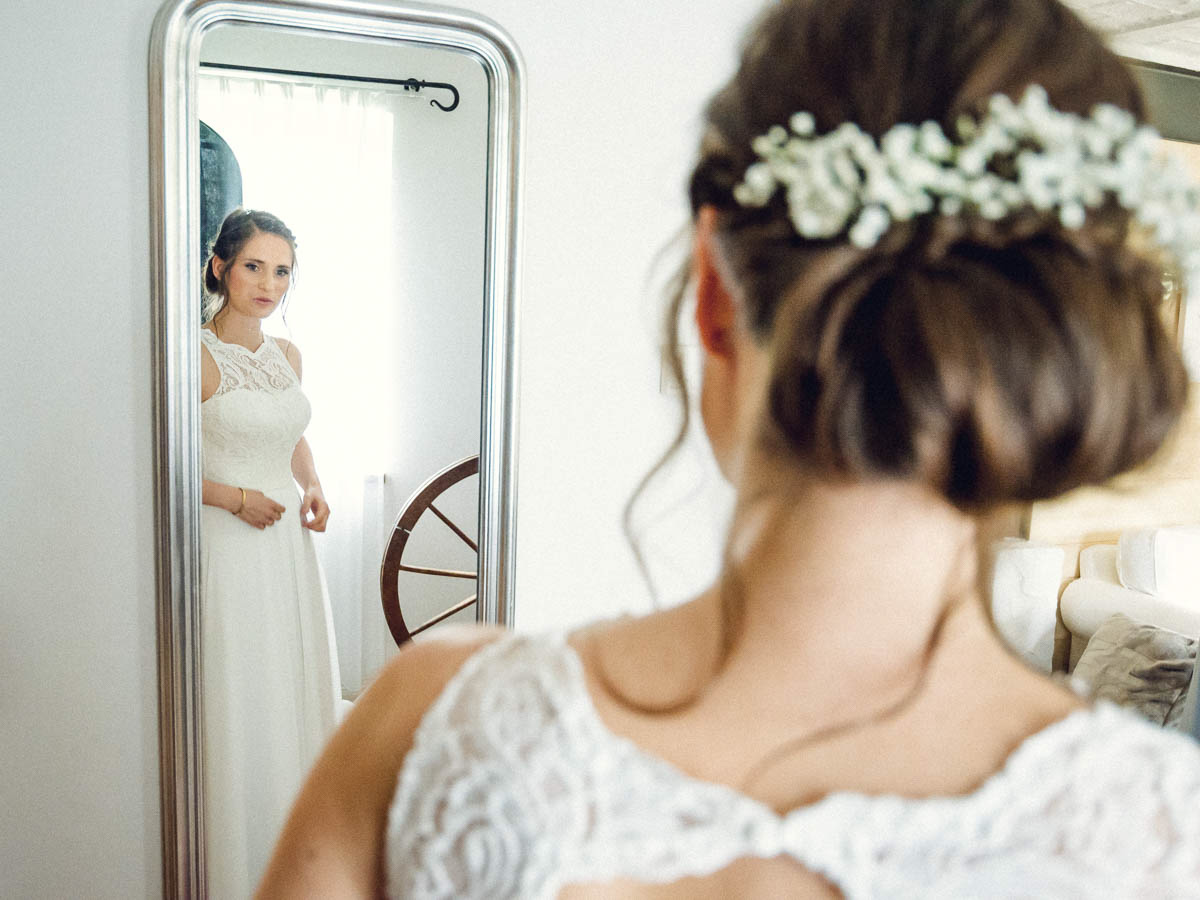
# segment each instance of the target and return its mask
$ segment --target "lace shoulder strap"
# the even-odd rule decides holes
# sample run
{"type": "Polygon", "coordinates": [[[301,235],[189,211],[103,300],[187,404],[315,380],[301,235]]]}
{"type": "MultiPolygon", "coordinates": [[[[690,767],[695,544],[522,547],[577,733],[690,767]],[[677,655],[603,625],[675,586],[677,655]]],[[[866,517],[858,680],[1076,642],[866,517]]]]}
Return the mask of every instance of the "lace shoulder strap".
{"type": "Polygon", "coordinates": [[[200,331],[201,344],[216,358],[217,354],[223,353],[224,342],[220,341],[216,336],[213,331],[207,328],[201,328],[200,331]]]}
{"type": "Polygon", "coordinates": [[[220,383],[214,397],[244,388],[266,391],[281,391],[297,385],[299,380],[277,339],[264,334],[263,345],[256,351],[250,351],[240,346],[222,341],[209,329],[200,329],[202,344],[211,354],[221,376],[220,383]]]}
{"type": "Polygon", "coordinates": [[[423,718],[403,767],[389,815],[387,842],[389,892],[399,897],[538,897],[561,869],[560,850],[583,824],[572,820],[575,807],[568,799],[586,773],[573,758],[575,705],[572,701],[570,651],[562,637],[504,636],[467,659],[423,718]]]}

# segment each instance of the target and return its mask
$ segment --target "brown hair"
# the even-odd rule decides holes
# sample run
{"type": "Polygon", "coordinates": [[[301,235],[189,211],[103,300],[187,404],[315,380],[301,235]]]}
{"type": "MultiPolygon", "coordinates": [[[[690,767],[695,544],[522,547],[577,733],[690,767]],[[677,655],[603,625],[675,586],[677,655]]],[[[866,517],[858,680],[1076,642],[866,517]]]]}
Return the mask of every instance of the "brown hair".
{"type": "Polygon", "coordinates": [[[228,264],[218,279],[213,268],[214,259],[218,258],[228,263],[233,261],[247,242],[257,234],[262,233],[274,234],[286,240],[292,249],[294,268],[296,241],[294,234],[279,218],[268,212],[242,208],[237,208],[227,215],[212,243],[204,268],[205,299],[203,321],[211,321],[223,308],[227,294],[228,264]]]}
{"type": "MultiPolygon", "coordinates": [[[[1161,324],[1162,268],[1128,247],[1129,216],[1114,203],[1091,215],[1084,229],[1065,230],[1052,215],[1025,214],[997,224],[968,216],[930,216],[891,230],[873,250],[858,250],[842,239],[815,242],[795,235],[781,191],[765,209],[742,209],[731,193],[752,161],[752,140],[799,110],[813,114],[819,134],[851,121],[876,138],[895,124],[937,120],[949,134],[960,114],[980,115],[996,92],[1018,99],[1029,84],[1041,84],[1057,109],[1083,114],[1105,101],[1143,118],[1143,101],[1130,72],[1073,13],[1054,0],[792,0],[771,5],[749,36],[737,74],[708,104],[706,136],[688,188],[693,211],[710,204],[719,211],[718,240],[745,300],[747,324],[774,353],[766,440],[820,474],[858,479],[878,476],[921,479],[966,511],[1047,498],[1083,484],[1102,482],[1150,457],[1182,411],[1187,382],[1173,339],[1161,324]]],[[[681,293],[668,310],[673,348],[681,293]]]]}
{"type": "MultiPolygon", "coordinates": [[[[780,0],[766,10],[748,36],[737,73],[707,106],[704,137],[688,189],[693,214],[707,204],[718,210],[716,237],[744,305],[745,322],[771,354],[769,399],[762,437],[767,447],[821,478],[856,481],[884,477],[922,482],[964,511],[979,513],[1011,503],[1049,498],[1080,485],[1102,482],[1152,456],[1176,421],[1185,401],[1187,379],[1173,338],[1161,322],[1162,267],[1131,246],[1130,216],[1114,203],[1090,213],[1083,229],[1065,229],[1051,216],[1029,213],[993,223],[968,215],[932,215],[892,227],[873,249],[861,250],[842,238],[815,241],[796,235],[781,192],[764,208],[742,208],[732,195],[754,157],[752,140],[802,110],[813,114],[819,134],[850,121],[877,138],[897,123],[939,122],[948,135],[961,114],[979,117],[997,92],[1018,100],[1030,84],[1041,84],[1057,109],[1087,115],[1098,102],[1112,103],[1144,120],[1144,104],[1130,71],[1080,19],[1056,0],[780,0]]],[[[684,397],[682,426],[664,462],[686,437],[690,418],[679,356],[678,324],[691,261],[679,272],[667,311],[667,362],[684,397]]],[[[739,627],[738,573],[726,565],[721,585],[723,659],[739,627]]],[[[932,653],[944,618],[962,597],[949,597],[925,653],[932,653]]]]}

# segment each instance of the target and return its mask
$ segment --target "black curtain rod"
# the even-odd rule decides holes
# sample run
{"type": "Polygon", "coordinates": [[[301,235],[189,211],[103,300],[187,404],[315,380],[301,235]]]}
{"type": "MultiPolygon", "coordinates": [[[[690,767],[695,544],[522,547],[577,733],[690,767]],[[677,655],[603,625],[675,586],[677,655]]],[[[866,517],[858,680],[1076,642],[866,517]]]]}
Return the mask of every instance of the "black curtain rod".
{"type": "Polygon", "coordinates": [[[458,89],[453,84],[423,81],[414,78],[404,79],[390,79],[372,76],[360,76],[292,70],[264,67],[204,62],[200,67],[305,77],[324,78],[347,81],[393,85],[402,87],[407,91],[419,92],[424,88],[437,88],[449,90],[454,97],[448,106],[435,99],[430,99],[430,105],[447,112],[454,110],[458,106],[460,97],[458,89]]]}

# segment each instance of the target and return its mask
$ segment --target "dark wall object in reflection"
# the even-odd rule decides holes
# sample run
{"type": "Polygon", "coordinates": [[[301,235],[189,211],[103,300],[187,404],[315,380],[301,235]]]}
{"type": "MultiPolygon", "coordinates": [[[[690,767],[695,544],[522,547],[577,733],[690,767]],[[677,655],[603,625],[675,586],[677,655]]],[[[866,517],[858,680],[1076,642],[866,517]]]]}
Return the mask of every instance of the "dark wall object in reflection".
{"type": "Polygon", "coordinates": [[[200,260],[206,260],[211,246],[226,215],[234,209],[242,205],[243,190],[240,166],[234,153],[224,139],[213,129],[201,120],[199,126],[200,151],[201,233],[200,260]]]}
{"type": "Polygon", "coordinates": [[[446,578],[455,578],[476,581],[478,571],[453,570],[437,566],[419,566],[404,558],[409,537],[424,513],[431,512],[466,545],[478,555],[478,545],[435,505],[435,500],[456,484],[479,473],[479,455],[473,455],[450,465],[433,475],[418,488],[403,506],[393,530],[381,564],[380,585],[383,608],[388,626],[397,645],[402,645],[424,630],[473,605],[477,599],[476,593],[452,605],[415,628],[409,629],[401,611],[397,577],[401,571],[446,578]]]}

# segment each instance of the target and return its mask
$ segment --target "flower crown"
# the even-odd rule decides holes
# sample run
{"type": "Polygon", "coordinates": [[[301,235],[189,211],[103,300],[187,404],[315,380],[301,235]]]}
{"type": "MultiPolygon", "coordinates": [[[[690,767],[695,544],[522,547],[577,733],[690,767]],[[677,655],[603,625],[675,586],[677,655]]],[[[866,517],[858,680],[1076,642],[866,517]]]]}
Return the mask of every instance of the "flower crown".
{"type": "Polygon", "coordinates": [[[759,161],[750,165],[732,195],[742,207],[766,207],[780,186],[785,190],[790,221],[802,237],[824,239],[845,236],[860,248],[872,248],[893,223],[936,212],[948,216],[971,210],[987,220],[1000,220],[1022,209],[1055,214],[1065,229],[1082,228],[1088,209],[1100,207],[1112,197],[1152,234],[1190,279],[1200,275],[1200,193],[1178,158],[1161,151],[1158,132],[1148,126],[1138,126],[1131,113],[1110,104],[1098,104],[1087,118],[1053,109],[1042,86],[1030,85],[1018,103],[999,93],[989,98],[987,114],[979,122],[964,114],[956,124],[958,142],[949,139],[936,121],[894,125],[877,142],[855,124],[846,122],[830,133],[816,136],[814,116],[804,111],[792,115],[788,129],[777,125],[751,143],[759,161]]]}

